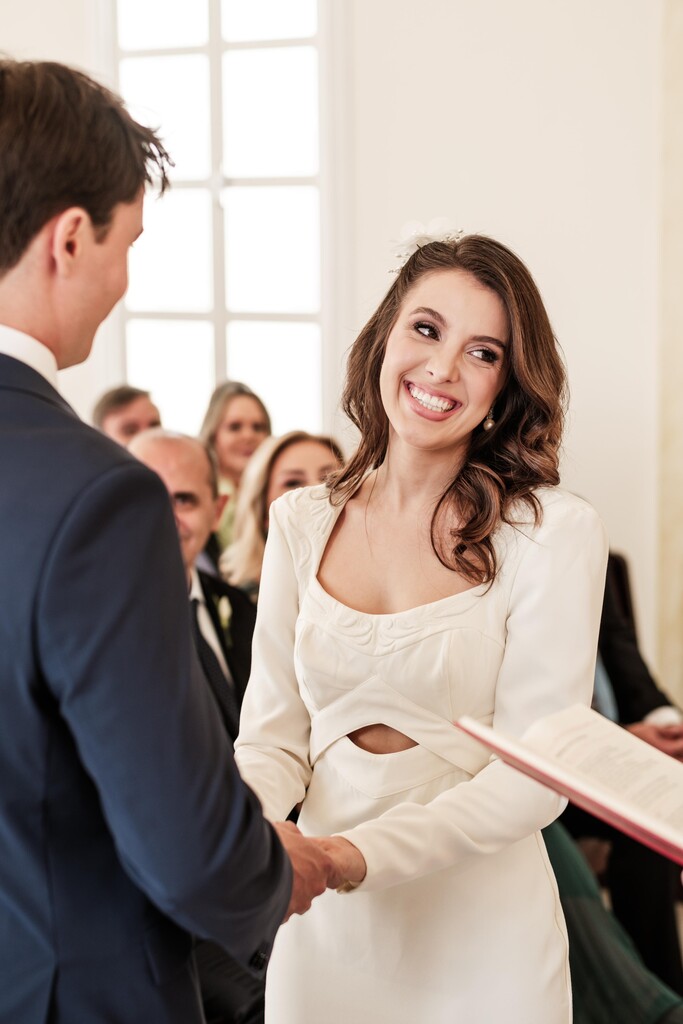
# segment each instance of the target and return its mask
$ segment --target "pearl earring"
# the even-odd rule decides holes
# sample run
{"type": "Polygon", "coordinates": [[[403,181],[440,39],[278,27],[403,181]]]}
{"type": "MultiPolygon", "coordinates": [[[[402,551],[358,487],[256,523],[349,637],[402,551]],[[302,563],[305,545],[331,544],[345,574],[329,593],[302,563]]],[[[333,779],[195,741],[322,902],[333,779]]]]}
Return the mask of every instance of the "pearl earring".
{"type": "Polygon", "coordinates": [[[489,431],[495,426],[495,421],[493,415],[494,409],[492,406],[486,418],[483,422],[482,426],[485,431],[489,431]]]}

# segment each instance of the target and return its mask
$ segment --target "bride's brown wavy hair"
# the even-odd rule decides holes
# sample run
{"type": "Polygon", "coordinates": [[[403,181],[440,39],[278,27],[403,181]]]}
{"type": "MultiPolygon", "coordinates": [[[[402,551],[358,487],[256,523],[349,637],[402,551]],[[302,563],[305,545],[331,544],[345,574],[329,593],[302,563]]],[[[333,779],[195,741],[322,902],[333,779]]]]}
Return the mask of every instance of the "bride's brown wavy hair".
{"type": "Polygon", "coordinates": [[[357,489],[367,471],[379,467],[386,455],[390,427],[380,396],[380,372],[388,339],[409,292],[423,276],[442,271],[465,271],[500,297],[507,313],[509,329],[502,388],[495,404],[495,426],[487,432],[480,426],[473,431],[465,461],[438,501],[431,520],[431,544],[440,562],[474,584],[492,583],[498,569],[493,537],[500,524],[520,522],[520,503],[527,506],[537,524],[541,519],[541,505],[533,489],[559,483],[558,461],[567,391],[563,361],[537,286],[522,261],[501,243],[482,235],[469,235],[455,242],[431,242],[418,249],[405,264],[375,313],[364,327],[350,350],[342,407],[361,434],[358,450],[330,482],[330,501],[338,506],[357,489]]]}

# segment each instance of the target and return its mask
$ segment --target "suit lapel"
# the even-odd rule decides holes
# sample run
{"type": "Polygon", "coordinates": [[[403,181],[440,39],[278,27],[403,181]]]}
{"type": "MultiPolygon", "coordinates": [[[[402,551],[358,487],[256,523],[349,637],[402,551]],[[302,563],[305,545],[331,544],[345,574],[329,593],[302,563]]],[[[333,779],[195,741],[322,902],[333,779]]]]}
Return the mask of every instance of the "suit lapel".
{"type": "Polygon", "coordinates": [[[199,577],[207,608],[220,643],[227,664],[234,682],[239,704],[241,704],[248,681],[253,624],[248,630],[248,636],[244,636],[244,625],[240,620],[239,608],[231,602],[232,612],[228,636],[220,621],[216,602],[217,592],[212,589],[210,577],[200,572],[199,577]]]}

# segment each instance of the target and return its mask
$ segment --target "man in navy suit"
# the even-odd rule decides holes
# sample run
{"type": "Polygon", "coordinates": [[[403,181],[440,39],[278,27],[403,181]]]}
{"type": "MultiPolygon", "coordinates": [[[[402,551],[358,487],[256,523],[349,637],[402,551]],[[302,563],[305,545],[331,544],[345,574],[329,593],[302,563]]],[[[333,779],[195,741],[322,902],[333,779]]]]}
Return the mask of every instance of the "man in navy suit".
{"type": "Polygon", "coordinates": [[[128,249],[141,232],[143,187],[155,169],[165,185],[166,153],[155,135],[132,120],[118,99],[83,75],[57,64],[0,61],[0,560],[0,897],[0,1023],[191,1024],[203,1020],[189,935],[212,939],[254,971],[263,971],[277,926],[287,913],[302,912],[326,885],[340,885],[329,860],[289,824],[272,829],[262,818],[258,801],[238,777],[214,702],[202,677],[191,639],[186,585],[166,490],[158,477],[113,442],[81,423],[56,390],[57,370],[87,358],[97,327],[126,289],[128,249]]]}

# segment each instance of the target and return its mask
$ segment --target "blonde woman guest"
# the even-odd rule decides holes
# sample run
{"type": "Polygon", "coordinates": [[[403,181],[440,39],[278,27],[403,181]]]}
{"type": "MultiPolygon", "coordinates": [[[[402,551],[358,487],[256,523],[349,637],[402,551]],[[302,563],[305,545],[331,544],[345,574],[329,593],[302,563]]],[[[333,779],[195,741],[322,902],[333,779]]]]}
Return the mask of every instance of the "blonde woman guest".
{"type": "Polygon", "coordinates": [[[235,514],[236,496],[243,473],[249,460],[259,446],[271,433],[271,423],[269,414],[262,400],[245,384],[235,381],[226,381],[215,389],[211,397],[200,431],[200,438],[215,457],[219,473],[219,493],[229,496],[220,523],[207,551],[215,562],[231,541],[235,514]]]}
{"type": "Polygon", "coordinates": [[[232,543],[223,554],[220,563],[221,573],[230,583],[243,589],[256,601],[268,526],[269,509],[273,501],[290,490],[322,483],[344,463],[343,453],[334,439],[323,435],[313,435],[303,431],[292,431],[278,438],[267,438],[252,457],[244,473],[236,506],[232,543]]]}
{"type": "Polygon", "coordinates": [[[572,1018],[567,939],[558,893],[540,831],[561,812],[565,801],[496,759],[453,727],[453,720],[466,713],[518,737],[539,717],[591,698],[607,553],[603,527],[591,506],[556,485],[566,376],[545,308],[529,270],[509,249],[490,238],[474,235],[420,242],[350,351],[344,407],[360,431],[359,450],[329,484],[292,492],[272,504],[249,679],[235,754],[241,771],[271,820],[281,820],[302,800],[299,828],[332,855],[345,884],[322,895],[306,916],[289,921],[278,934],[267,975],[267,1024],[345,1024],[349,1022],[569,1024],[572,1018]]]}

